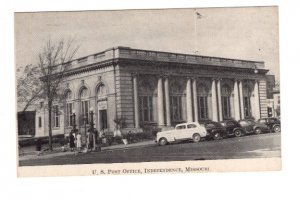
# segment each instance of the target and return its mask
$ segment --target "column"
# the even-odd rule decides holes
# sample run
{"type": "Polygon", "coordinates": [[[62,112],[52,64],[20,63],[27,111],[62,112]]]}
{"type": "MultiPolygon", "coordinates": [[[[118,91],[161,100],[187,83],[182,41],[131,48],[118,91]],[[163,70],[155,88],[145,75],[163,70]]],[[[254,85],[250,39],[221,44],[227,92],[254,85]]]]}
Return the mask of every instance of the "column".
{"type": "Polygon", "coordinates": [[[186,88],[186,95],[187,111],[187,122],[192,122],[193,120],[192,105],[192,97],[191,84],[191,80],[192,79],[188,78],[186,88]]]}
{"type": "Polygon", "coordinates": [[[166,126],[171,126],[170,108],[170,104],[169,89],[169,84],[168,77],[166,77],[164,81],[165,97],[166,118],[166,126]]]}
{"type": "Polygon", "coordinates": [[[222,121],[223,119],[222,107],[221,94],[221,82],[220,78],[217,82],[217,88],[218,104],[218,109],[219,117],[219,121],[222,121]]]}
{"type": "Polygon", "coordinates": [[[197,84],[196,79],[193,79],[193,101],[194,105],[193,103],[194,107],[194,121],[197,122],[198,122],[198,109],[197,94],[197,86],[196,88],[197,84]]]}
{"type": "Polygon", "coordinates": [[[81,112],[81,100],[79,99],[75,100],[74,103],[75,105],[74,106],[76,118],[75,120],[76,124],[76,127],[79,131],[80,129],[80,124],[81,126],[80,121],[80,117],[82,113],[81,112]]]}
{"type": "Polygon", "coordinates": [[[163,98],[163,90],[162,77],[159,77],[158,80],[157,88],[158,102],[157,109],[158,107],[158,125],[160,126],[164,126],[164,115],[163,98]]]}
{"type": "Polygon", "coordinates": [[[259,95],[259,91],[258,86],[259,88],[258,82],[259,81],[255,80],[254,91],[254,116],[256,120],[260,118],[260,106],[259,95]]]}
{"type": "Polygon", "coordinates": [[[244,113],[244,105],[243,90],[243,82],[241,81],[239,81],[239,92],[240,106],[240,112],[241,110],[240,115],[241,119],[244,119],[245,118],[244,113]]]}
{"type": "Polygon", "coordinates": [[[239,97],[238,86],[238,82],[236,79],[234,82],[234,116],[235,120],[239,120],[241,119],[240,116],[240,108],[239,97]]]}
{"type": "Polygon", "coordinates": [[[218,121],[217,103],[217,99],[216,86],[216,81],[214,78],[212,81],[212,90],[211,88],[212,94],[212,120],[214,121],[218,121]]]}
{"type": "Polygon", "coordinates": [[[133,78],[133,85],[134,101],[134,114],[135,124],[135,128],[139,128],[139,111],[138,96],[138,92],[137,79],[137,75],[134,75],[133,78]]]}

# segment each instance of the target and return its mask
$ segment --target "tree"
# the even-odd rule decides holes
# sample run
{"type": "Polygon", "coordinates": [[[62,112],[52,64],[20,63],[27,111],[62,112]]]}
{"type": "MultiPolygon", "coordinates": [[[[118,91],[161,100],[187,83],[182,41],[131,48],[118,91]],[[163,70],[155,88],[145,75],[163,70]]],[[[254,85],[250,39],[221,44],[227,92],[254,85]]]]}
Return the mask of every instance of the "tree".
{"type": "Polygon", "coordinates": [[[37,66],[29,65],[24,66],[26,67],[18,67],[17,72],[17,100],[18,104],[23,106],[22,111],[23,113],[27,110],[30,105],[35,105],[36,101],[42,98],[42,87],[41,82],[39,78],[41,75],[37,66]]]}
{"type": "Polygon", "coordinates": [[[25,67],[24,74],[18,81],[18,101],[20,95],[20,101],[23,100],[27,106],[24,107],[24,111],[30,105],[34,103],[38,99],[44,99],[46,103],[49,119],[48,117],[49,140],[49,150],[52,150],[52,122],[53,102],[58,99],[61,99],[60,89],[60,85],[64,77],[65,73],[69,66],[71,61],[75,55],[79,48],[79,46],[73,47],[74,40],[72,39],[66,40],[62,39],[56,43],[52,43],[51,40],[48,40],[42,51],[38,55],[38,60],[37,65],[28,65],[25,67]]]}

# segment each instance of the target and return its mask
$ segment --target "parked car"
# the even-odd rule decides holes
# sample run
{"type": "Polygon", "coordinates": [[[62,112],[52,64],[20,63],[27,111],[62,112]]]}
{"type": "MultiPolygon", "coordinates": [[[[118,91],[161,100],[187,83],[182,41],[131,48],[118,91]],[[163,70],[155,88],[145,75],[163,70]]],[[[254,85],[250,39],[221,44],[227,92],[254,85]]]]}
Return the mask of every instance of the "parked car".
{"type": "Polygon", "coordinates": [[[225,127],[224,127],[218,122],[213,121],[209,121],[204,123],[204,128],[205,126],[207,133],[207,137],[205,138],[209,139],[213,139],[215,140],[223,138],[227,136],[225,127]]]}
{"type": "Polygon", "coordinates": [[[276,132],[276,133],[281,131],[281,123],[279,119],[274,117],[271,117],[267,118],[262,118],[258,120],[258,123],[263,124],[264,124],[269,128],[270,132],[276,132]]]}
{"type": "Polygon", "coordinates": [[[172,142],[184,140],[192,140],[195,142],[199,142],[202,138],[206,137],[207,132],[205,128],[198,123],[197,122],[194,122],[190,123],[185,123],[179,124],[175,126],[175,129],[171,130],[158,132],[156,138],[156,142],[160,145],[165,145],[172,142]]]}
{"type": "Polygon", "coordinates": [[[234,135],[238,137],[243,135],[246,134],[250,134],[254,133],[256,134],[260,134],[264,132],[269,132],[269,128],[266,125],[258,123],[251,119],[243,119],[238,121],[238,127],[233,130],[234,135]]]}
{"type": "Polygon", "coordinates": [[[241,135],[235,135],[235,133],[239,134],[239,132],[234,132],[234,131],[238,126],[239,128],[239,123],[235,120],[225,120],[219,123],[224,127],[225,127],[226,132],[227,136],[234,136],[238,137],[241,135]]]}

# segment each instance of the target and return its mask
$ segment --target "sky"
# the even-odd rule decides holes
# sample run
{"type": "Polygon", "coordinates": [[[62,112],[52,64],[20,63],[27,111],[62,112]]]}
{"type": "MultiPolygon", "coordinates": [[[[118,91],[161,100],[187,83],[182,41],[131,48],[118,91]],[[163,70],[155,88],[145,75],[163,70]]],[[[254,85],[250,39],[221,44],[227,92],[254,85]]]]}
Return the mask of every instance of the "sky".
{"type": "Polygon", "coordinates": [[[35,64],[37,61],[37,55],[41,51],[47,40],[56,41],[62,38],[75,38],[75,45],[80,45],[80,48],[75,57],[80,57],[99,52],[111,47],[120,46],[125,46],[134,48],[192,54],[196,52],[201,55],[251,60],[265,61],[265,67],[270,70],[269,74],[273,74],[279,80],[278,12],[277,7],[241,7],[239,8],[206,8],[184,9],[138,10],[98,11],[54,12],[15,13],[15,52],[16,66],[23,66],[29,64],[35,64]],[[201,18],[196,18],[196,12],[201,13],[201,18]]]}

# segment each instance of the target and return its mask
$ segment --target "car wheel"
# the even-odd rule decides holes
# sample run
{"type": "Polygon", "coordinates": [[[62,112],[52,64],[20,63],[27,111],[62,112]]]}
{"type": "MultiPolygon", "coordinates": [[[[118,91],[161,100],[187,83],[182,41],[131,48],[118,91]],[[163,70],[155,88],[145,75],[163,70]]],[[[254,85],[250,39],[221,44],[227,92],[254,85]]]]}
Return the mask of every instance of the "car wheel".
{"type": "Polygon", "coordinates": [[[262,130],[260,128],[256,128],[254,131],[256,135],[257,133],[257,135],[262,133],[262,130]]]}
{"type": "Polygon", "coordinates": [[[162,146],[163,146],[167,144],[167,139],[165,138],[161,138],[159,141],[159,145],[162,146]]]}
{"type": "Polygon", "coordinates": [[[221,136],[219,132],[215,132],[217,133],[214,133],[213,138],[215,140],[217,140],[221,138],[221,136]]]}
{"type": "Polygon", "coordinates": [[[196,134],[193,134],[193,141],[196,142],[200,142],[201,138],[201,137],[198,133],[194,133],[196,134]]]}
{"type": "Polygon", "coordinates": [[[242,131],[240,130],[235,130],[234,133],[235,137],[239,137],[242,136],[242,131]]]}
{"type": "Polygon", "coordinates": [[[281,131],[281,129],[279,125],[275,125],[273,128],[273,130],[276,134],[277,133],[281,131]]]}

